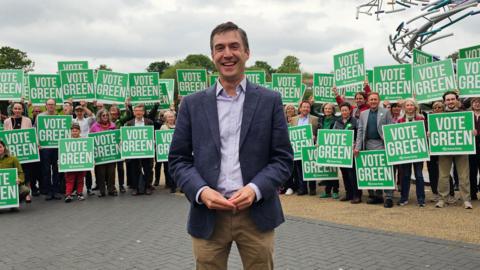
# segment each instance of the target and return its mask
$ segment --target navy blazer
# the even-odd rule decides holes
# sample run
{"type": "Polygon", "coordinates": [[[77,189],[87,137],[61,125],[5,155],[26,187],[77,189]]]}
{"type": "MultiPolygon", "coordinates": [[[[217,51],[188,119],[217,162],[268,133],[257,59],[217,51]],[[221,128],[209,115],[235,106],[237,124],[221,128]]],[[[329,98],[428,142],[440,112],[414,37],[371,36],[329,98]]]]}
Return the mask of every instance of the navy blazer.
{"type": "MultiPolygon", "coordinates": [[[[247,81],[241,126],[239,150],[239,159],[244,185],[251,182],[257,185],[262,195],[262,199],[253,203],[249,210],[249,214],[259,230],[263,231],[272,230],[283,222],[284,218],[277,190],[291,175],[293,168],[293,153],[290,142],[280,94],[251,83],[247,81]]],[[[180,107],[169,154],[169,160],[170,172],[175,182],[184,192],[191,204],[187,227],[190,235],[199,238],[207,239],[212,235],[215,224],[216,211],[208,209],[205,205],[196,203],[196,195],[201,187],[206,186],[216,189],[220,171],[220,137],[216,98],[216,85],[207,89],[184,97],[180,107]]]]}

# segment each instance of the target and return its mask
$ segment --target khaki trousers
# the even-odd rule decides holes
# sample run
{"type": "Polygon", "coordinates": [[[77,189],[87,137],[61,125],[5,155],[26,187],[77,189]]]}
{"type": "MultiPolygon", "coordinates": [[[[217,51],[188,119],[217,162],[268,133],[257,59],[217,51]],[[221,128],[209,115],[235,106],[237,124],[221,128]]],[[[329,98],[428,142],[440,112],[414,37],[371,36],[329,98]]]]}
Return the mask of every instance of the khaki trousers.
{"type": "Polygon", "coordinates": [[[439,164],[439,173],[438,190],[441,200],[446,201],[446,199],[449,194],[450,187],[449,183],[450,177],[450,172],[452,167],[452,163],[455,162],[456,167],[459,179],[459,188],[461,197],[463,201],[471,201],[470,192],[469,167],[469,162],[468,155],[455,155],[453,156],[439,156],[438,162],[439,164]]]}
{"type": "Polygon", "coordinates": [[[217,211],[215,228],[211,239],[203,239],[192,237],[193,246],[193,250],[196,262],[196,269],[201,270],[222,270],[227,269],[228,258],[231,247],[233,241],[235,241],[238,248],[244,269],[253,270],[261,269],[264,270],[273,269],[273,264],[274,230],[263,232],[259,231],[251,219],[248,210],[244,210],[236,213],[229,211],[217,211]]]}

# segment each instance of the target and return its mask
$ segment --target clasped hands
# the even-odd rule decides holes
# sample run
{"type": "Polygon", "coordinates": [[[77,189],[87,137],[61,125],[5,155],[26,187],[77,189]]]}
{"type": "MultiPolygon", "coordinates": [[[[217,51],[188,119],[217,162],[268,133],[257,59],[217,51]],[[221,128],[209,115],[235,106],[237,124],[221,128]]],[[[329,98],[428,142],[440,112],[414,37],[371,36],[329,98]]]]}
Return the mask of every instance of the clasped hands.
{"type": "Polygon", "coordinates": [[[254,202],[256,195],[255,191],[251,187],[247,185],[235,192],[231,198],[227,199],[221,194],[217,191],[209,187],[203,190],[200,195],[200,199],[209,209],[222,210],[229,210],[236,211],[243,210],[247,208],[254,202]]]}

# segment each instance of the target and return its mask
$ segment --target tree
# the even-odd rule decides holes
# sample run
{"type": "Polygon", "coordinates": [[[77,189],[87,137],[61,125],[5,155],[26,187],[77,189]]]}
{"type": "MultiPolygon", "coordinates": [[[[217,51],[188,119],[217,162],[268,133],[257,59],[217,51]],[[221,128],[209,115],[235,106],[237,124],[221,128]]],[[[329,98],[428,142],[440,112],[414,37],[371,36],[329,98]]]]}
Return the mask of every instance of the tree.
{"type": "Polygon", "coordinates": [[[34,70],[34,66],[35,64],[32,60],[28,58],[27,53],[7,46],[5,46],[0,48],[0,69],[22,69],[26,72],[30,72],[34,70]]]}
{"type": "Polygon", "coordinates": [[[279,68],[278,68],[276,72],[279,73],[300,73],[300,62],[298,58],[294,56],[286,56],[283,61],[279,68]]]}
{"type": "Polygon", "coordinates": [[[453,63],[457,63],[456,62],[459,56],[458,50],[457,52],[455,52],[447,56],[447,58],[451,58],[453,63]]]}
{"type": "Polygon", "coordinates": [[[271,81],[271,74],[275,72],[275,70],[265,61],[255,61],[254,65],[247,68],[247,70],[264,70],[266,74],[266,79],[267,81],[271,81]]]}
{"type": "Polygon", "coordinates": [[[169,63],[165,61],[159,61],[161,62],[156,61],[158,62],[153,62],[145,69],[149,72],[158,72],[159,74],[160,77],[166,69],[171,65],[169,63]]]}
{"type": "Polygon", "coordinates": [[[95,69],[95,73],[96,73],[100,70],[112,71],[112,68],[109,67],[105,64],[100,64],[98,68],[95,69]]]}
{"type": "Polygon", "coordinates": [[[208,56],[201,54],[190,54],[183,60],[186,64],[194,66],[196,66],[199,68],[205,68],[209,74],[214,71],[215,71],[215,67],[212,61],[208,56]]]}

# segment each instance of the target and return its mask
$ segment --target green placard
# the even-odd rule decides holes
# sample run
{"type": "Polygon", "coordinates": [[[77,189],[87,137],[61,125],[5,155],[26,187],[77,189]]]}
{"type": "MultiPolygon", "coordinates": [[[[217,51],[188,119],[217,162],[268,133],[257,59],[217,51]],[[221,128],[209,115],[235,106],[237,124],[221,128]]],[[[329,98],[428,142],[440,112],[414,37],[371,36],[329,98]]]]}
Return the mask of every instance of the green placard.
{"type": "Polygon", "coordinates": [[[159,87],[160,95],[159,100],[160,106],[159,104],[159,109],[169,109],[171,104],[174,102],[171,99],[170,101],[170,96],[167,89],[167,84],[165,83],[159,83],[159,87]]]}
{"type": "Polygon", "coordinates": [[[113,130],[91,133],[87,134],[89,138],[93,138],[94,142],[94,157],[96,165],[104,164],[116,162],[122,160],[121,156],[120,145],[120,130],[113,130]]]}
{"type": "Polygon", "coordinates": [[[302,74],[298,74],[274,73],[272,76],[272,90],[279,92],[281,95],[283,104],[293,104],[298,105],[302,98],[302,74]]]}
{"type": "Polygon", "coordinates": [[[412,97],[412,66],[409,64],[402,64],[400,65],[394,65],[374,67],[374,76],[372,84],[376,92],[380,93],[381,100],[387,100],[393,102],[397,102],[397,101],[412,97]]]}
{"type": "Polygon", "coordinates": [[[209,76],[209,86],[213,86],[217,81],[219,77],[219,74],[213,74],[209,76]]]}
{"type": "Polygon", "coordinates": [[[319,165],[326,166],[349,168],[353,168],[353,154],[354,132],[353,130],[344,130],[324,129],[320,129],[317,134],[318,156],[317,162],[319,165]]]}
{"type": "Polygon", "coordinates": [[[61,86],[60,80],[60,76],[56,74],[29,74],[29,99],[34,106],[41,106],[45,105],[46,101],[51,98],[55,100],[57,104],[61,104],[63,101],[63,92],[61,86]]]}
{"type": "Polygon", "coordinates": [[[457,59],[457,68],[458,84],[460,92],[460,97],[476,97],[480,96],[480,58],[467,58],[463,59],[457,59]]]}
{"type": "Polygon", "coordinates": [[[207,88],[207,73],[205,69],[177,69],[176,71],[177,75],[177,79],[179,95],[183,96],[203,90],[207,88]]]}
{"type": "Polygon", "coordinates": [[[88,61],[59,61],[58,64],[58,71],[67,70],[82,70],[89,69],[88,66],[88,61]]]}
{"type": "Polygon", "coordinates": [[[335,95],[332,90],[333,86],[334,75],[332,74],[318,73],[314,73],[313,76],[313,83],[312,88],[315,102],[324,103],[334,103],[336,102],[335,95]]]}
{"type": "Polygon", "coordinates": [[[261,85],[265,84],[266,80],[265,70],[249,70],[247,71],[244,72],[244,73],[249,82],[259,85],[261,85]]]}
{"type": "Polygon", "coordinates": [[[20,101],[24,94],[24,74],[23,70],[14,70],[0,69],[0,100],[16,101],[20,101]]]}
{"type": "Polygon", "coordinates": [[[354,98],[356,93],[360,92],[364,92],[364,88],[363,83],[358,83],[356,84],[355,84],[343,87],[337,88],[337,92],[341,95],[344,95],[346,99],[347,98],[354,98]]]}
{"type": "Polygon", "coordinates": [[[447,91],[455,90],[457,87],[451,58],[446,60],[434,62],[423,65],[418,65],[413,67],[413,82],[416,99],[419,103],[427,103],[442,99],[442,95],[447,91]]]}
{"type": "Polygon", "coordinates": [[[66,138],[70,138],[70,131],[72,120],[72,116],[68,115],[37,115],[37,131],[39,146],[42,148],[58,148],[58,140],[66,138]]]}
{"type": "Polygon", "coordinates": [[[425,161],[429,161],[429,151],[426,136],[424,121],[414,121],[404,123],[384,125],[383,130],[385,145],[385,149],[387,156],[387,165],[396,165],[400,164],[425,161]]]}
{"type": "Polygon", "coordinates": [[[175,83],[175,79],[159,79],[159,84],[163,84],[162,83],[166,85],[166,89],[168,94],[169,102],[169,104],[173,104],[174,102],[174,95],[175,83]]]}
{"type": "Polygon", "coordinates": [[[90,69],[86,69],[84,70],[64,70],[60,71],[61,84],[63,95],[64,100],[72,99],[75,101],[93,101],[95,98],[94,75],[94,71],[90,69]]]}
{"type": "Polygon", "coordinates": [[[313,145],[313,136],[312,127],[309,123],[309,125],[295,126],[291,127],[293,126],[288,127],[290,141],[293,149],[294,151],[294,159],[297,160],[301,160],[302,156],[301,155],[301,151],[302,147],[311,146],[313,145]]]}
{"type": "Polygon", "coordinates": [[[157,130],[155,131],[156,151],[156,156],[157,162],[161,162],[168,161],[168,157],[170,145],[173,137],[174,130],[170,130],[157,130]]]}
{"type": "Polygon", "coordinates": [[[469,58],[480,58],[480,45],[475,45],[477,46],[466,47],[468,48],[463,48],[459,50],[459,57],[460,59],[469,58]]]}
{"type": "Polygon", "coordinates": [[[363,48],[354,50],[335,55],[334,56],[334,66],[335,84],[338,88],[354,84],[363,84],[365,79],[366,74],[364,64],[364,52],[363,48]]]}
{"type": "Polygon", "coordinates": [[[303,179],[304,181],[321,180],[338,180],[338,169],[335,167],[327,167],[319,165],[316,161],[318,158],[318,151],[317,147],[313,146],[302,147],[301,155],[302,157],[302,167],[303,179]]]}
{"type": "Polygon", "coordinates": [[[16,182],[17,178],[17,168],[7,168],[5,169],[0,169],[0,209],[9,208],[19,208],[19,195],[18,186],[16,182]]]}
{"type": "Polygon", "coordinates": [[[154,130],[153,126],[125,126],[121,128],[121,151],[122,159],[152,158],[154,158],[155,154],[154,141],[154,130]]]}
{"type": "Polygon", "coordinates": [[[373,90],[372,86],[373,88],[373,85],[374,71],[372,70],[366,70],[367,78],[368,81],[372,89],[372,92],[373,90]]]}
{"type": "Polygon", "coordinates": [[[427,64],[433,62],[433,55],[429,54],[417,49],[413,49],[413,65],[422,65],[427,64]]]}
{"type": "Polygon", "coordinates": [[[58,172],[67,172],[86,171],[93,170],[95,162],[94,155],[94,138],[69,138],[65,139],[59,139],[58,166],[58,172]]]}
{"type": "Polygon", "coordinates": [[[98,70],[96,77],[96,100],[105,104],[124,104],[128,94],[128,74],[113,72],[105,70],[98,70]]]}
{"type": "Polygon", "coordinates": [[[453,155],[476,154],[475,139],[473,135],[473,131],[475,128],[473,118],[473,114],[472,110],[467,112],[440,113],[428,114],[430,153],[432,155],[453,155]]]}
{"type": "Polygon", "coordinates": [[[374,189],[391,190],[395,189],[395,179],[394,175],[393,166],[388,165],[387,163],[385,150],[370,150],[368,151],[360,151],[358,155],[355,159],[357,179],[358,189],[374,189]]]}
{"type": "Polygon", "coordinates": [[[2,131],[0,133],[0,140],[4,142],[12,155],[17,157],[21,164],[39,161],[39,155],[37,141],[36,132],[35,128],[29,128],[25,129],[18,129],[2,131]]]}
{"type": "Polygon", "coordinates": [[[129,94],[131,99],[131,103],[134,104],[144,103],[153,102],[151,103],[159,102],[160,97],[159,82],[159,76],[158,72],[146,72],[142,73],[129,73],[129,94]]]}

